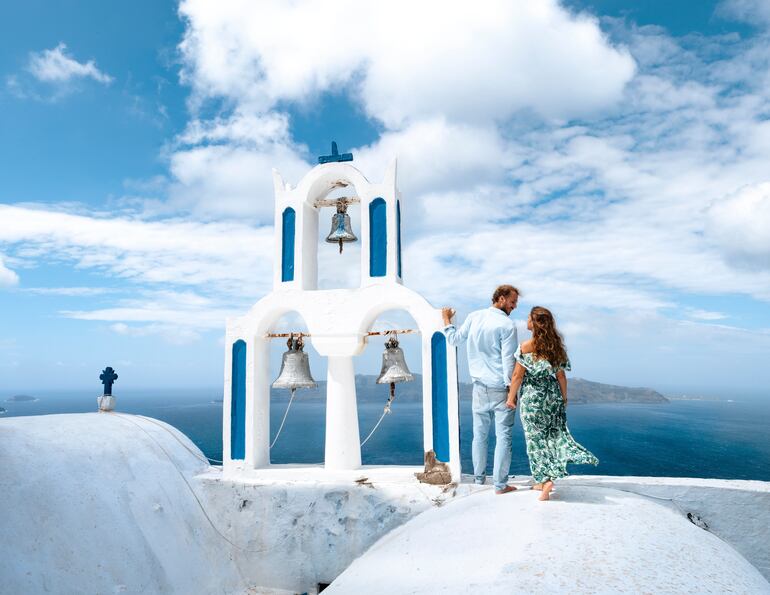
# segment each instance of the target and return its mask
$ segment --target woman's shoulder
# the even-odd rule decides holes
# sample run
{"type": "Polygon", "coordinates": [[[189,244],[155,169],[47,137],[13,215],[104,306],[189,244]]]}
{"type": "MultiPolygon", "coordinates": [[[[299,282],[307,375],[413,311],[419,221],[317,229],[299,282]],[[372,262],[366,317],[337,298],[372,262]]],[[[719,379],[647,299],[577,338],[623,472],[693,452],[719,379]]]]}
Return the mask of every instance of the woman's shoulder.
{"type": "Polygon", "coordinates": [[[533,352],[534,348],[534,344],[532,340],[533,339],[531,339],[521,342],[519,346],[520,353],[524,354],[533,352]]]}

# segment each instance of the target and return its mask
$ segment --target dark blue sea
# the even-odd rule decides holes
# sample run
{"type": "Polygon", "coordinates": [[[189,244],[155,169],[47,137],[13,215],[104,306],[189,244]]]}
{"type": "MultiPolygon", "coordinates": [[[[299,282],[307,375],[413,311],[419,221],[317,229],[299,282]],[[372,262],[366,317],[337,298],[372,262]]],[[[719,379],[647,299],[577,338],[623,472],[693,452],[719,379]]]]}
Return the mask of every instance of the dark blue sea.
{"type": "MultiPolygon", "coordinates": [[[[770,480],[770,401],[699,401],[691,400],[657,404],[600,404],[570,405],[567,422],[575,439],[597,455],[601,462],[599,468],[572,466],[571,472],[616,475],[665,476],[770,480]]],[[[168,422],[189,436],[209,458],[222,459],[222,414],[221,393],[215,390],[165,391],[130,391],[116,392],[119,411],[146,415],[168,422]]],[[[392,414],[385,419],[377,432],[362,450],[363,464],[423,464],[421,404],[395,401],[392,414]]],[[[325,404],[318,401],[303,402],[299,392],[282,433],[272,452],[273,463],[318,463],[323,461],[325,404]]],[[[11,393],[0,393],[0,406],[7,410],[1,417],[96,411],[96,394],[73,392],[35,392],[35,402],[6,402],[11,393]]],[[[470,452],[471,436],[470,402],[464,399],[461,403],[461,445],[463,472],[471,472],[470,452]]],[[[511,473],[518,475],[529,474],[521,425],[517,418],[515,429],[511,473]]],[[[367,436],[382,412],[382,404],[362,401],[358,406],[361,437],[367,436]]],[[[271,428],[277,430],[288,399],[276,397],[271,408],[271,428]]]]}

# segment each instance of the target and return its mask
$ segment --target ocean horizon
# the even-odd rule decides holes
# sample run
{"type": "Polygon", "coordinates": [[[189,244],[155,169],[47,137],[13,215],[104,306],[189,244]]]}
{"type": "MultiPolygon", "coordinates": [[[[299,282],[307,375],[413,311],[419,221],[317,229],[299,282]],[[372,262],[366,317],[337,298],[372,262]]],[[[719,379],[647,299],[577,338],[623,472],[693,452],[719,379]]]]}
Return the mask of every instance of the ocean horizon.
{"type": "MultiPolygon", "coordinates": [[[[600,466],[570,466],[572,474],[690,477],[770,481],[770,443],[765,435],[770,422],[770,402],[738,398],[730,400],[679,400],[658,404],[576,404],[568,407],[568,424],[575,439],[599,457],[600,466]]],[[[211,389],[116,390],[117,411],[149,416],[166,422],[182,431],[212,460],[222,460],[222,411],[221,392],[211,389]]],[[[362,450],[362,464],[422,465],[423,460],[421,403],[399,402],[397,397],[390,414],[362,450]]],[[[304,401],[300,390],[289,413],[285,427],[271,454],[272,463],[321,463],[323,459],[325,424],[325,402],[304,401]]],[[[7,409],[0,417],[87,412],[96,411],[96,394],[89,396],[85,390],[0,393],[0,407],[7,409]],[[16,402],[6,400],[16,394],[29,394],[37,400],[16,402]]],[[[470,402],[463,398],[460,409],[461,435],[461,456],[463,473],[471,473],[470,447],[472,436],[470,402]]],[[[529,470],[521,424],[518,415],[514,429],[511,475],[529,475],[529,470]]],[[[385,398],[381,402],[363,401],[358,404],[360,434],[363,440],[380,417],[385,398]]],[[[271,428],[273,435],[280,424],[289,397],[276,392],[271,403],[271,428]]],[[[493,442],[490,438],[489,473],[491,469],[493,442]]]]}

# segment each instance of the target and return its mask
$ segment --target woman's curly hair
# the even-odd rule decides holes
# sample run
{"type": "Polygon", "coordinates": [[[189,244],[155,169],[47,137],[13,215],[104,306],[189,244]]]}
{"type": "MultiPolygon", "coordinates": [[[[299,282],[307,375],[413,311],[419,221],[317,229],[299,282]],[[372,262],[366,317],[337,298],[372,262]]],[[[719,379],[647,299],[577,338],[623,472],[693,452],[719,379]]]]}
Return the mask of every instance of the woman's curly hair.
{"type": "Polygon", "coordinates": [[[564,364],[567,362],[567,355],[562,336],[557,329],[553,315],[549,310],[543,307],[536,306],[531,309],[530,316],[532,323],[533,356],[539,359],[546,359],[555,368],[564,364]]]}

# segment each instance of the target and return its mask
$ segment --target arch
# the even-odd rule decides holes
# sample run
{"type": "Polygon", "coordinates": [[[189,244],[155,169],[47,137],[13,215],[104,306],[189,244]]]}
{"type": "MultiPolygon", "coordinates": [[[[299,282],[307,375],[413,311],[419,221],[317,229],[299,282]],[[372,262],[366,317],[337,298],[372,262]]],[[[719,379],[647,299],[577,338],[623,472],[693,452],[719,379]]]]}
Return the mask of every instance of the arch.
{"type": "Polygon", "coordinates": [[[245,413],[246,407],[246,361],[247,347],[244,340],[236,340],[232,347],[231,403],[230,459],[235,460],[241,460],[245,459],[246,417],[245,413]]]}
{"type": "Polygon", "coordinates": [[[385,277],[387,270],[387,207],[384,199],[378,197],[369,203],[369,228],[370,246],[369,259],[370,277],[385,277]]]}
{"type": "Polygon", "coordinates": [[[302,178],[297,187],[297,191],[304,195],[306,203],[312,206],[316,199],[325,197],[329,192],[342,184],[351,185],[359,196],[363,196],[370,184],[364,175],[356,168],[348,163],[334,163],[315,167],[302,178]]]}
{"type": "Polygon", "coordinates": [[[281,268],[281,282],[294,281],[295,245],[296,212],[293,208],[287,207],[282,214],[282,245],[281,268]]]}
{"type": "Polygon", "coordinates": [[[447,351],[445,335],[441,332],[435,332],[431,339],[431,364],[432,386],[432,413],[433,446],[438,460],[444,462],[449,462],[450,457],[449,438],[448,392],[447,375],[447,351]]]}

